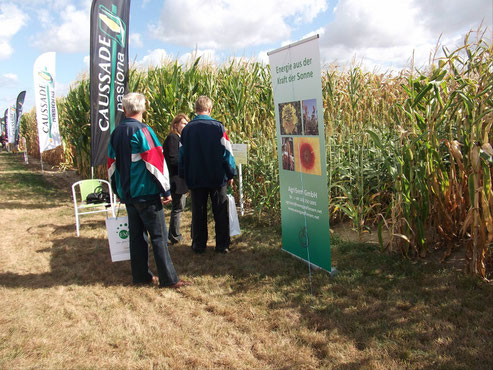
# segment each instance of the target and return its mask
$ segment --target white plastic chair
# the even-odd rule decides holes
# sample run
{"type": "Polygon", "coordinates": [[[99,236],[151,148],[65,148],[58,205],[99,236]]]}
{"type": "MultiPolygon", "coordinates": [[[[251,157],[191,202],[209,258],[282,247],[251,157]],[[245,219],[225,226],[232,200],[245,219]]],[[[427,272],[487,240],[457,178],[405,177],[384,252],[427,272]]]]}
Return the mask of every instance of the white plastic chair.
{"type": "Polygon", "coordinates": [[[105,212],[106,214],[106,218],[108,218],[108,212],[111,212],[113,218],[115,216],[116,198],[113,193],[109,182],[101,179],[88,179],[84,180],[80,180],[72,185],[72,190],[75,212],[77,238],[79,236],[80,222],[79,215],[85,214],[89,214],[105,212]],[[86,202],[86,198],[89,193],[93,193],[98,186],[106,188],[110,195],[110,203],[106,202],[94,204],[93,203],[89,204],[86,202]]]}

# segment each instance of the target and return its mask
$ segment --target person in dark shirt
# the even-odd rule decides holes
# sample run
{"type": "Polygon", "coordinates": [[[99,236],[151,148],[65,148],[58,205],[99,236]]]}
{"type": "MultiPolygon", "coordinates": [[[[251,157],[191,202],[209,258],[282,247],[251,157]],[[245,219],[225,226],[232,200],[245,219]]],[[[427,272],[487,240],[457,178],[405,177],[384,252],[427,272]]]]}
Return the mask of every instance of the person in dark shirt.
{"type": "Polygon", "coordinates": [[[215,223],[216,240],[215,251],[219,253],[228,253],[230,245],[227,186],[233,184],[233,178],[236,174],[236,166],[232,151],[232,147],[223,124],[211,117],[212,103],[211,99],[206,96],[200,96],[195,103],[196,117],[184,127],[181,134],[181,143],[179,159],[179,175],[185,179],[187,185],[191,192],[192,204],[192,250],[197,253],[205,252],[208,237],[207,220],[207,201],[210,196],[215,223]]]}
{"type": "Polygon", "coordinates": [[[179,177],[178,170],[178,164],[180,140],[180,136],[183,129],[189,121],[188,116],[180,112],[172,121],[170,127],[170,132],[163,143],[163,150],[170,177],[171,187],[172,207],[169,226],[168,235],[169,244],[172,245],[178,243],[182,240],[182,235],[180,231],[181,215],[184,209],[186,202],[186,194],[188,190],[184,179],[179,177]]]}

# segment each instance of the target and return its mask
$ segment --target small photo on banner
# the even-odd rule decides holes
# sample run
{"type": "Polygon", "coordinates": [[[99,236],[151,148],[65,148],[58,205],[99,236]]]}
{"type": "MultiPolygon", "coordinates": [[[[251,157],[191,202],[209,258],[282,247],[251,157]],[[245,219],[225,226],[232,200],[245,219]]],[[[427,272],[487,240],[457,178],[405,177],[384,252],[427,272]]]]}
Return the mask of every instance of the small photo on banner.
{"type": "Polygon", "coordinates": [[[302,133],[301,107],[300,101],[295,101],[291,102],[281,103],[278,106],[279,110],[280,124],[281,135],[301,135],[302,133]]]}
{"type": "Polygon", "coordinates": [[[318,137],[294,137],[295,166],[295,171],[304,173],[321,176],[321,161],[320,142],[318,137]]]}
{"type": "Polygon", "coordinates": [[[311,99],[302,101],[303,119],[303,135],[312,135],[316,136],[319,135],[318,122],[317,103],[316,99],[311,99]]]}
{"type": "Polygon", "coordinates": [[[293,138],[291,137],[283,137],[282,140],[282,167],[284,170],[293,171],[295,170],[295,164],[294,149],[293,138]]]}

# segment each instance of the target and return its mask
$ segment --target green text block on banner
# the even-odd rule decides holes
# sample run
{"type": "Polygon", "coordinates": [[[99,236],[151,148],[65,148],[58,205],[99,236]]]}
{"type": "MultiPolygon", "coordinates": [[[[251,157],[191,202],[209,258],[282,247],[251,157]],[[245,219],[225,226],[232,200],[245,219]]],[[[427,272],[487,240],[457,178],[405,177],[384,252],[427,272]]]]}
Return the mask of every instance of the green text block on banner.
{"type": "Polygon", "coordinates": [[[329,229],[328,198],[322,92],[318,35],[268,53],[271,70],[277,133],[278,156],[280,173],[282,236],[282,249],[312,264],[331,272],[330,233],[329,229]]]}

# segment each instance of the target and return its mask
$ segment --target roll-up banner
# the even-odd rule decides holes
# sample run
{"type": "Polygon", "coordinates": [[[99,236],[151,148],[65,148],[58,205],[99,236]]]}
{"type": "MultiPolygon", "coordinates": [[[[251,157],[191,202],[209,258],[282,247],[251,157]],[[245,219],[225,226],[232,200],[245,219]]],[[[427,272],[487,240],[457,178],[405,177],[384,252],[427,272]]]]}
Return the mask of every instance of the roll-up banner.
{"type": "Polygon", "coordinates": [[[15,139],[15,143],[18,144],[19,143],[19,139],[20,125],[23,108],[24,101],[25,99],[26,91],[23,91],[19,93],[19,94],[16,101],[16,120],[15,139]]]}
{"type": "Polygon", "coordinates": [[[56,56],[55,52],[48,52],[39,56],[35,61],[33,70],[36,114],[37,119],[40,153],[55,148],[61,144],[61,140],[59,131],[58,117],[55,94],[55,66],[56,56]]]}
{"type": "Polygon", "coordinates": [[[95,166],[107,163],[107,150],[110,134],[124,116],[122,104],[122,98],[128,91],[128,32],[130,0],[94,0],[91,9],[90,54],[90,88],[91,110],[91,165],[95,166]]]}
{"type": "Polygon", "coordinates": [[[11,106],[8,108],[7,117],[7,127],[8,143],[11,144],[15,144],[15,127],[16,123],[15,110],[15,106],[11,106]]]}
{"type": "Polygon", "coordinates": [[[332,273],[331,260],[328,203],[328,195],[322,91],[319,46],[319,39],[317,35],[273,51],[268,53],[271,71],[276,123],[280,185],[282,235],[282,249],[306,261],[332,273]]]}
{"type": "Polygon", "coordinates": [[[8,131],[7,122],[8,108],[7,108],[4,113],[3,122],[3,130],[7,136],[8,138],[8,131]]]}

